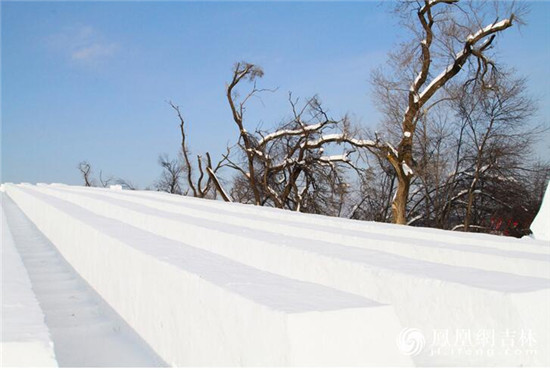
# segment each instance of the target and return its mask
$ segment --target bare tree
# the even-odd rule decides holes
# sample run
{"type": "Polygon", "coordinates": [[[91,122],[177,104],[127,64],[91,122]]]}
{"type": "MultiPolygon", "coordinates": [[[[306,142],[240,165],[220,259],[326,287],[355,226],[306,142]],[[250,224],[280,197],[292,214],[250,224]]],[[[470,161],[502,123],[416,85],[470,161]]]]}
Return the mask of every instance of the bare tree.
{"type": "Polygon", "coordinates": [[[103,175],[101,170],[100,169],[99,176],[99,182],[101,186],[101,187],[105,188],[109,186],[115,181],[112,175],[108,177],[109,178],[103,179],[103,175]]]}
{"type": "Polygon", "coordinates": [[[167,192],[173,194],[182,194],[181,185],[180,183],[183,171],[183,167],[181,163],[176,159],[170,159],[166,154],[159,156],[158,162],[162,169],[162,173],[160,179],[157,181],[156,186],[157,190],[167,192]]]}
{"type": "Polygon", "coordinates": [[[365,148],[376,145],[373,141],[356,139],[357,132],[352,129],[347,117],[336,120],[329,117],[316,95],[302,104],[289,93],[291,112],[290,118],[284,120],[272,130],[265,131],[258,128],[253,131],[247,129],[243,120],[247,102],[265,89],[257,89],[256,80],[263,75],[261,68],[246,62],[241,62],[234,65],[232,82],[227,86],[227,98],[233,115],[233,119],[239,130],[238,145],[243,154],[243,162],[226,156],[227,166],[237,170],[239,174],[233,192],[235,198],[251,202],[258,205],[266,205],[306,212],[342,215],[344,200],[349,193],[349,183],[346,178],[345,169],[357,169],[351,158],[358,148],[365,148]],[[238,100],[237,86],[243,79],[252,82],[253,86],[243,100],[238,100]]]}
{"type": "Polygon", "coordinates": [[[256,87],[255,80],[263,76],[263,70],[256,65],[245,62],[239,62],[234,65],[232,80],[226,87],[226,96],[231,109],[233,119],[239,130],[239,140],[244,150],[246,156],[248,172],[241,171],[250,184],[254,198],[254,204],[259,205],[262,203],[261,195],[258,187],[256,183],[257,181],[254,164],[254,146],[252,140],[244,126],[243,118],[246,102],[259,91],[256,87]],[[250,93],[241,101],[237,101],[238,95],[234,89],[243,80],[247,80],[254,83],[254,87],[250,93]]]}
{"type": "MultiPolygon", "coordinates": [[[[216,175],[216,172],[223,167],[224,159],[220,160],[214,167],[210,154],[206,151],[206,163],[201,155],[197,155],[197,170],[199,175],[196,179],[193,175],[193,166],[190,159],[190,150],[189,150],[186,137],[185,120],[179,106],[175,105],[172,101],[168,103],[176,113],[180,123],[181,145],[180,149],[183,160],[182,171],[185,175],[185,179],[187,184],[188,190],[184,191],[185,195],[189,190],[194,197],[202,198],[215,197],[216,190],[224,200],[230,202],[231,198],[223,187],[222,183],[216,175]]],[[[230,148],[227,149],[226,157],[229,156],[230,148]]]]}
{"type": "Polygon", "coordinates": [[[535,111],[535,105],[526,93],[525,81],[515,77],[513,72],[502,69],[483,84],[454,84],[447,86],[448,100],[439,104],[418,120],[415,136],[414,155],[416,159],[415,176],[412,180],[407,217],[409,224],[458,230],[492,232],[519,236],[524,235],[540,201],[535,195],[544,183],[545,165],[536,163],[532,151],[533,145],[544,128],[529,123],[535,111]]]}
{"type": "Polygon", "coordinates": [[[355,139],[347,117],[337,120],[330,118],[317,97],[310,98],[302,106],[298,106],[298,99],[294,100],[288,95],[292,113],[290,120],[282,123],[272,132],[256,131],[255,135],[257,144],[254,148],[254,155],[257,161],[262,175],[259,182],[261,190],[274,206],[312,213],[320,213],[341,216],[344,201],[349,190],[348,174],[345,169],[355,169],[352,158],[357,148],[365,144],[360,140],[355,139]]]}
{"type": "Polygon", "coordinates": [[[359,190],[355,197],[354,204],[349,213],[349,218],[361,220],[369,220],[381,222],[391,222],[391,208],[392,198],[395,191],[396,181],[395,173],[389,164],[385,159],[378,156],[374,156],[377,164],[369,167],[360,173],[360,179],[359,190]]]}
{"type": "Polygon", "coordinates": [[[89,187],[93,186],[93,181],[91,178],[91,173],[92,171],[91,166],[87,161],[83,161],[78,164],[78,168],[82,176],[84,182],[84,186],[89,187]]]}
{"type": "Polygon", "coordinates": [[[489,54],[497,34],[512,26],[513,21],[517,18],[512,10],[513,6],[504,12],[508,15],[500,21],[501,8],[496,4],[492,12],[492,20],[487,11],[487,4],[454,0],[425,0],[416,2],[406,1],[401,3],[398,10],[404,17],[406,25],[415,37],[397,52],[390,55],[390,62],[393,68],[391,73],[378,72],[374,74],[373,80],[378,98],[389,124],[400,129],[394,129],[397,146],[387,145],[382,147],[383,154],[392,166],[397,176],[397,190],[392,204],[393,222],[404,225],[407,221],[406,208],[416,162],[413,157],[413,145],[418,122],[437,103],[447,98],[444,86],[461,72],[465,81],[483,84],[487,77],[491,75],[495,65],[489,54]],[[416,21],[410,21],[409,15],[416,17],[416,21]],[[434,76],[434,71],[440,72],[434,76]]]}
{"type": "Polygon", "coordinates": [[[464,128],[457,129],[454,124],[454,116],[448,102],[433,107],[430,114],[424,116],[418,121],[415,136],[416,144],[413,149],[416,160],[415,172],[416,176],[412,178],[411,185],[412,189],[409,195],[409,206],[407,212],[408,224],[432,227],[445,228],[451,211],[450,207],[457,184],[456,180],[458,168],[462,162],[461,151],[463,142],[462,138],[464,128]]]}
{"type": "Polygon", "coordinates": [[[131,190],[136,190],[137,186],[133,185],[130,181],[120,178],[115,178],[114,176],[110,176],[104,180],[102,170],[99,171],[99,177],[98,181],[92,178],[92,167],[87,161],[83,161],[79,163],[78,168],[82,176],[84,181],[84,185],[90,187],[96,186],[97,182],[99,181],[100,186],[105,188],[113,184],[117,184],[122,186],[123,188],[131,190]]]}
{"type": "MultiPolygon", "coordinates": [[[[138,190],[138,186],[126,179],[121,178],[117,178],[115,181],[116,184],[122,186],[123,189],[132,190],[138,190]]],[[[147,190],[149,189],[144,189],[147,190]]]]}
{"type": "MultiPolygon", "coordinates": [[[[456,103],[456,108],[466,134],[463,161],[464,169],[460,174],[465,186],[462,192],[465,202],[462,230],[467,231],[471,228],[473,220],[481,221],[484,217],[474,217],[475,200],[479,197],[485,197],[484,201],[496,202],[505,207],[512,207],[519,201],[502,196],[509,192],[497,190],[504,187],[510,190],[520,183],[524,172],[528,168],[532,155],[532,145],[541,131],[541,127],[533,127],[527,125],[535,110],[534,102],[525,95],[526,88],[524,79],[512,79],[511,73],[501,73],[492,77],[490,85],[473,85],[461,94],[460,98],[456,103]]],[[[482,207],[478,205],[478,212],[482,207]]],[[[484,226],[475,225],[479,228],[484,226]]]]}

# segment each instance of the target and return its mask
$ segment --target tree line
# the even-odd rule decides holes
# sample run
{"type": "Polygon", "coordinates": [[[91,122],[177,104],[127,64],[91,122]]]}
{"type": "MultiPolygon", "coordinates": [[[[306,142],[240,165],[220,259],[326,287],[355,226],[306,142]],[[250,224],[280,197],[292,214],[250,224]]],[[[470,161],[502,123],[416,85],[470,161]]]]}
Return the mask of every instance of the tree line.
{"type": "MultiPolygon", "coordinates": [[[[216,162],[209,153],[192,156],[183,109],[172,102],[168,102],[177,119],[181,141],[178,158],[159,157],[162,174],[154,186],[155,190],[202,198],[223,200],[361,220],[371,220],[455,230],[485,232],[519,236],[529,233],[528,228],[540,205],[550,173],[550,164],[536,158],[533,147],[545,127],[531,124],[537,109],[536,103],[527,93],[526,80],[496,60],[494,49],[497,37],[516,24],[520,25],[526,9],[524,4],[481,1],[427,0],[398,2],[393,11],[410,38],[389,54],[387,63],[372,73],[371,82],[376,105],[384,117],[375,131],[356,125],[348,116],[332,117],[317,95],[303,100],[289,93],[287,118],[266,130],[247,123],[246,109],[252,98],[273,91],[258,87],[264,72],[259,65],[244,61],[234,64],[225,90],[230,116],[239,134],[216,162]]],[[[90,165],[83,161],[79,166],[86,186],[92,186],[90,165]]],[[[100,172],[100,186],[118,183],[127,188],[134,188],[131,183],[120,179],[103,180],[100,172]]]]}

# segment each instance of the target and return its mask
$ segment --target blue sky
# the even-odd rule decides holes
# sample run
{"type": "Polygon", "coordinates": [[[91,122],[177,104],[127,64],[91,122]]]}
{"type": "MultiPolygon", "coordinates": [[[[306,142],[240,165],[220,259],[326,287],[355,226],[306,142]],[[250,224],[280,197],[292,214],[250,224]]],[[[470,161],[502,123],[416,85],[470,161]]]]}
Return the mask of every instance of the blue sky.
{"type": "MultiPolygon", "coordinates": [[[[356,122],[373,127],[377,125],[378,115],[370,98],[369,75],[372,69],[384,63],[388,51],[394,47],[403,33],[386,9],[375,2],[93,2],[1,2],[2,58],[2,182],[61,182],[78,185],[81,181],[76,166],[80,160],[89,160],[96,173],[126,178],[142,187],[151,185],[161,172],[156,162],[160,153],[176,155],[180,143],[178,121],[166,101],[171,100],[180,105],[187,121],[191,149],[195,153],[209,151],[215,156],[236,139],[237,133],[224,97],[224,89],[234,61],[245,60],[262,65],[265,72],[261,87],[278,88],[277,93],[264,95],[263,103],[256,100],[247,113],[251,130],[261,121],[266,128],[280,121],[288,111],[287,91],[304,98],[318,94],[334,116],[350,113],[356,122]]],[[[499,39],[499,53],[502,61],[529,79],[530,94],[539,99],[541,108],[536,122],[550,123],[550,2],[535,2],[527,18],[528,26],[512,30],[499,39]]],[[[550,155],[549,137],[538,148],[540,155],[550,155]]]]}

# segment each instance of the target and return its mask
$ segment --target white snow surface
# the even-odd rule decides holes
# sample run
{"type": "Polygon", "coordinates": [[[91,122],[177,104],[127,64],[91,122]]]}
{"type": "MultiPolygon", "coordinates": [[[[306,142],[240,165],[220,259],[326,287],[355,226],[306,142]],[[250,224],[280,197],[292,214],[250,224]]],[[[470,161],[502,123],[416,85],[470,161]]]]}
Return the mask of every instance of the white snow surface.
{"type": "Polygon", "coordinates": [[[322,161],[329,162],[333,162],[340,161],[345,162],[349,161],[349,158],[347,153],[343,153],[345,154],[337,155],[325,156],[321,156],[320,159],[322,161]]]}
{"type": "MultiPolygon", "coordinates": [[[[25,216],[9,198],[2,196],[2,203],[7,222],[3,228],[11,234],[15,254],[23,264],[9,264],[12,269],[5,276],[3,287],[4,294],[11,292],[17,275],[26,270],[27,279],[32,287],[33,296],[40,306],[42,315],[41,322],[48,332],[49,337],[54,346],[55,359],[60,367],[121,367],[164,366],[164,362],[132,331],[124,321],[112,311],[109,307],[63,259],[49,241],[25,216]]],[[[37,344],[24,346],[19,343],[7,342],[10,338],[3,336],[3,347],[7,348],[7,355],[2,359],[2,363],[17,366],[46,366],[45,354],[39,351],[37,344]]],[[[17,322],[29,319],[27,307],[32,307],[25,303],[18,306],[16,312],[6,316],[17,322]]],[[[10,332],[28,336],[25,331],[17,327],[10,332]]]]}
{"type": "Polygon", "coordinates": [[[402,168],[405,175],[406,176],[414,175],[413,174],[413,170],[407,165],[405,161],[403,161],[402,164],[402,168]]]}
{"type": "Polygon", "coordinates": [[[536,339],[536,351],[494,352],[470,356],[458,353],[430,354],[427,348],[412,357],[412,364],[423,366],[490,366],[549,365],[550,325],[550,249],[546,242],[346,220],[259,207],[176,196],[163,193],[63,186],[5,185],[6,192],[51,241],[71,264],[163,359],[170,365],[410,365],[411,358],[400,354],[394,340],[401,329],[414,328],[424,336],[426,347],[433,341],[432,335],[435,330],[495,331],[532,332],[536,339]]]}
{"type": "Polygon", "coordinates": [[[478,39],[482,35],[484,35],[494,30],[504,26],[505,25],[510,22],[510,19],[504,19],[502,20],[488,25],[482,29],[479,30],[474,34],[469,35],[466,40],[468,41],[472,41],[478,39]]]}
{"type": "MultiPolygon", "coordinates": [[[[400,328],[393,306],[381,304],[365,297],[344,292],[312,282],[300,281],[247,266],[211,252],[134,227],[113,218],[96,214],[83,207],[50,195],[44,187],[9,187],[9,195],[50,239],[70,263],[169,365],[346,365],[395,363],[401,365],[413,364],[409,358],[400,354],[393,342],[400,328]]],[[[222,244],[219,240],[209,241],[222,244]]]]}
{"type": "Polygon", "coordinates": [[[533,237],[538,240],[550,242],[550,183],[549,183],[546,190],[540,209],[537,214],[530,228],[533,233],[533,237]]]}
{"type": "Polygon", "coordinates": [[[350,137],[346,134],[341,134],[343,133],[338,134],[334,133],[335,134],[328,134],[322,135],[319,139],[307,141],[305,145],[309,147],[314,147],[320,145],[321,143],[335,141],[347,141],[357,146],[374,146],[375,142],[371,140],[359,139],[354,138],[350,137]]]}
{"type": "Polygon", "coordinates": [[[0,279],[2,287],[1,341],[0,356],[2,367],[57,367],[57,364],[49,331],[44,321],[44,315],[34,293],[26,270],[15,248],[14,242],[5,217],[3,207],[0,207],[2,215],[2,270],[0,279]]]}
{"type": "Polygon", "coordinates": [[[318,130],[322,127],[322,124],[314,124],[310,125],[305,125],[299,129],[291,130],[285,129],[274,132],[267,135],[262,138],[258,143],[260,146],[271,140],[284,136],[289,135],[300,135],[306,132],[318,130]]]}

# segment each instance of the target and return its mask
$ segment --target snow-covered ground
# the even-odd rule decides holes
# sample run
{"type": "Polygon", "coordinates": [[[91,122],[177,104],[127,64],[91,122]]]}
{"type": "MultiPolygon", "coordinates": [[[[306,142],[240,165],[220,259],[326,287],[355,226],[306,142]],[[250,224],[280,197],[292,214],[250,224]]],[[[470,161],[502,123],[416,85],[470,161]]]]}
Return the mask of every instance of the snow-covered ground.
{"type": "Polygon", "coordinates": [[[44,316],[32,288],[31,283],[18,253],[11,233],[9,229],[2,204],[0,211],[2,215],[2,272],[1,276],[2,292],[2,313],[1,318],[2,340],[0,350],[1,366],[34,366],[53,367],[57,366],[49,331],[44,321],[44,316]]]}
{"type": "Polygon", "coordinates": [[[169,365],[409,365],[550,365],[550,247],[546,241],[479,235],[330,218],[257,207],[189,198],[154,192],[60,186],[4,185],[6,193],[52,243],[71,266],[156,354],[169,365]]]}
{"type": "MultiPolygon", "coordinates": [[[[10,269],[16,268],[19,274],[25,272],[35,297],[44,313],[37,319],[50,335],[51,339],[55,345],[55,357],[59,365],[65,367],[129,366],[134,367],[163,365],[163,361],[128,327],[78,275],[56,250],[56,249],[25,216],[10,199],[3,196],[2,202],[7,221],[4,230],[13,237],[15,255],[22,260],[23,265],[15,266],[8,261],[4,261],[6,268],[5,275],[7,284],[2,290],[9,295],[17,291],[8,285],[12,281],[10,269]]],[[[11,366],[24,365],[29,360],[33,360],[33,366],[44,366],[49,363],[34,354],[34,349],[30,348],[25,353],[15,352],[8,347],[5,351],[6,355],[12,357],[11,366]]],[[[24,312],[18,310],[15,314],[17,318],[25,317],[24,312]]],[[[13,320],[7,317],[5,322],[9,325],[13,320]]]]}

